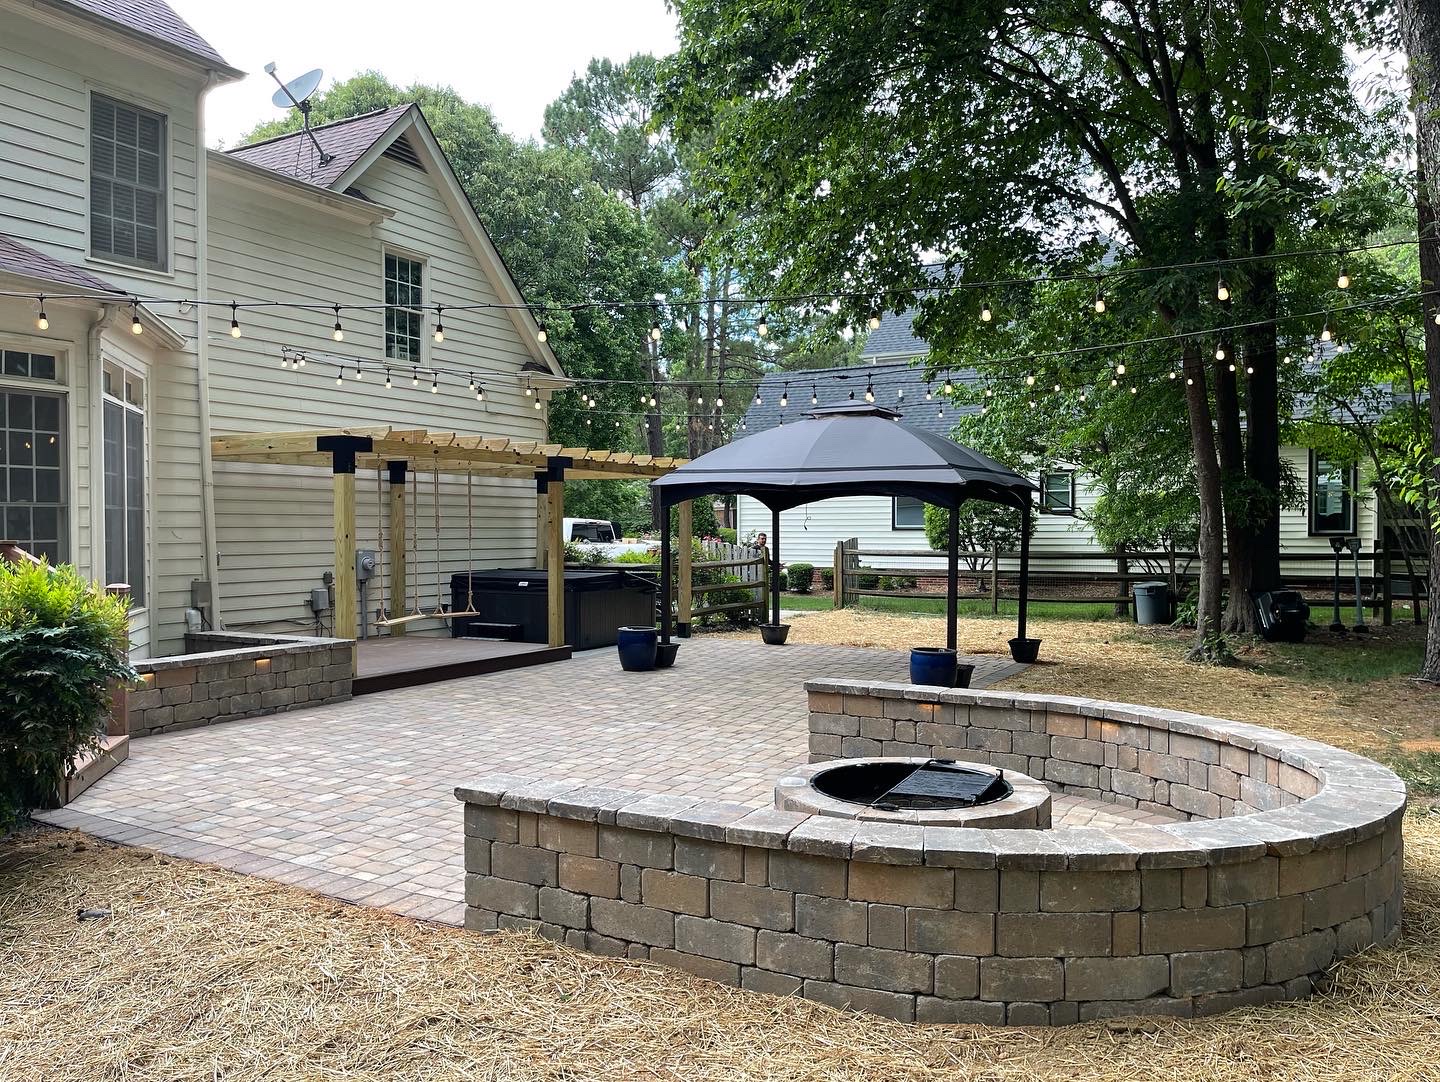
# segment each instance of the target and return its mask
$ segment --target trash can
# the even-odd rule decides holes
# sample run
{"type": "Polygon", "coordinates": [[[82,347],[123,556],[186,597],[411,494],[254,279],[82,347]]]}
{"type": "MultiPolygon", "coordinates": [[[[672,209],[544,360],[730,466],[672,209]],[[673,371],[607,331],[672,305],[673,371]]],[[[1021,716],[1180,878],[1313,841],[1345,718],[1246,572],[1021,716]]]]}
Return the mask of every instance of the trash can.
{"type": "Polygon", "coordinates": [[[1310,608],[1297,591],[1280,590],[1259,592],[1253,596],[1262,637],[1269,642],[1279,641],[1297,643],[1305,641],[1310,608]]]}
{"type": "Polygon", "coordinates": [[[1153,581],[1133,584],[1133,593],[1135,604],[1136,622],[1141,625],[1158,625],[1169,624],[1173,618],[1171,614],[1168,586],[1165,582],[1153,581]]]}

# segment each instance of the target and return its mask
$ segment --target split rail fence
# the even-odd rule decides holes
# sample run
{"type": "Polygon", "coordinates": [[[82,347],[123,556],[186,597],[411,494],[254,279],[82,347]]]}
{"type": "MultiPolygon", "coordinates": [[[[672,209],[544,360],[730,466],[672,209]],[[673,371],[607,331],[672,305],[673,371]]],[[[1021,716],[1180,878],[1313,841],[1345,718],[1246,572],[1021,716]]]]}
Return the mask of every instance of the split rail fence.
{"type": "MultiPolygon", "coordinates": [[[[765,548],[702,538],[699,543],[700,560],[681,546],[677,554],[675,580],[671,585],[669,602],[683,636],[693,622],[707,616],[724,616],[737,619],[748,612],[763,620],[766,612],[769,587],[769,556],[765,548]],[[726,600],[726,592],[732,594],[744,592],[755,595],[741,600],[726,600]],[[720,600],[707,604],[710,595],[720,594],[720,600]]],[[[651,564],[614,564],[605,566],[633,571],[642,568],[659,576],[659,557],[651,564]]]]}

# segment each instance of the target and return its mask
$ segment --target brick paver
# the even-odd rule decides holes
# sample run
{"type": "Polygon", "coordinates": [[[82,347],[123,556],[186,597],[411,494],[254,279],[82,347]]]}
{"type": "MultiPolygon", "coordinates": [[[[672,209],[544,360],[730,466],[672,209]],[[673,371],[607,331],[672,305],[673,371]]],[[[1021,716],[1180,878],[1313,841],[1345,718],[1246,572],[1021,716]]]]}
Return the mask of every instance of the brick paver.
{"type": "MultiPolygon", "coordinates": [[[[459,922],[462,911],[461,807],[452,788],[485,773],[501,772],[594,782],[651,792],[717,797],[769,805],[775,778],[807,757],[807,704],[802,682],[811,678],[906,679],[906,657],[901,653],[807,644],[775,648],[737,640],[699,639],[684,643],[674,670],[643,674],[623,673],[610,649],[583,653],[566,662],[368,696],[350,702],[133,741],[130,760],[67,808],[41,816],[50,822],[422,917],[459,922]]],[[[1053,803],[1057,825],[1131,822],[1122,809],[1058,796],[1053,803]]],[[[984,686],[1019,670],[1005,658],[975,656],[975,686],[984,686]]]]}

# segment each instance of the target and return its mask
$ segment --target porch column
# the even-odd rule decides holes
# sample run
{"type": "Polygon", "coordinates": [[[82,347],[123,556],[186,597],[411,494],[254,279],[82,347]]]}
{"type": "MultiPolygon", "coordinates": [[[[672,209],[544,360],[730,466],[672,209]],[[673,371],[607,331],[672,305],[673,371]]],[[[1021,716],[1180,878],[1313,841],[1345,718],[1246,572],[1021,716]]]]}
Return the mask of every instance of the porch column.
{"type": "Polygon", "coordinates": [[[780,555],[780,535],[781,513],[778,509],[772,508],[772,534],[770,539],[771,549],[771,623],[776,625],[780,624],[780,578],[781,574],[780,555]]]}
{"type": "Polygon", "coordinates": [[[949,510],[947,521],[947,586],[946,609],[946,647],[951,650],[957,650],[958,588],[958,559],[959,537],[958,515],[959,505],[949,510]]]}
{"type": "Polygon", "coordinates": [[[1022,640],[1026,638],[1029,578],[1029,547],[1032,528],[1032,514],[1028,498],[1021,513],[1020,567],[1018,595],[1018,622],[1017,637],[1022,640]]]}
{"type": "MultiPolygon", "coordinates": [[[[407,614],[406,599],[408,595],[406,487],[408,462],[402,460],[388,462],[389,490],[390,586],[388,619],[407,614]]],[[[406,624],[391,624],[387,632],[392,636],[403,636],[406,631],[406,624]]]]}
{"type": "MultiPolygon", "coordinates": [[[[372,451],[373,441],[368,437],[344,436],[325,436],[316,438],[316,450],[331,454],[333,493],[334,564],[335,610],[333,616],[333,631],[336,638],[354,639],[358,637],[356,581],[355,476],[357,454],[372,451]]],[[[355,663],[355,655],[352,649],[352,669],[355,663]]]]}
{"type": "Polygon", "coordinates": [[[678,528],[677,546],[678,550],[677,627],[679,638],[688,638],[690,634],[693,604],[692,581],[693,541],[693,501],[687,500],[677,506],[678,528]]]}

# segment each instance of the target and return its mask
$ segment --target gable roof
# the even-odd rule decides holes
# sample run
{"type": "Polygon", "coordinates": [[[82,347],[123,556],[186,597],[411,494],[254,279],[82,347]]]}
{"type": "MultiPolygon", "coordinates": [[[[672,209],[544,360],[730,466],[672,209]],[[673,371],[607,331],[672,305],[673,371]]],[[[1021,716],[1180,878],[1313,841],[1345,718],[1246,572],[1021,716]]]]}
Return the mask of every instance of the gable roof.
{"type": "Polygon", "coordinates": [[[398,140],[406,139],[402,160],[412,161],[435,181],[438,192],[500,298],[505,314],[521,337],[531,357],[544,365],[556,378],[567,378],[548,343],[539,338],[539,324],[481,220],[418,104],[411,103],[368,113],[311,129],[325,153],[335,157],[321,166],[313,145],[302,131],[232,149],[224,155],[331,194],[344,193],[398,140]]]}
{"type": "MultiPolygon", "coordinates": [[[[905,356],[922,357],[929,353],[928,343],[914,334],[913,322],[918,312],[918,307],[912,307],[899,314],[887,312],[882,316],[880,326],[868,334],[861,354],[861,358],[872,358],[905,356]]],[[[931,264],[920,268],[926,278],[933,281],[944,276],[943,264],[931,264]]]]}
{"type": "MultiPolygon", "coordinates": [[[[810,401],[813,392],[822,407],[851,403],[850,392],[855,393],[853,401],[863,403],[867,384],[873,388],[877,405],[896,412],[907,426],[948,439],[957,417],[979,412],[978,405],[942,401],[937,395],[930,402],[925,399],[927,389],[938,393],[939,383],[927,388],[923,367],[899,363],[769,373],[762,378],[758,391],[762,401],[749,407],[744,418],[744,428],[733,433],[737,439],[807,417],[814,407],[810,401]],[[788,385],[789,405],[782,410],[778,402],[788,385]]],[[[974,369],[952,374],[954,383],[972,384],[981,381],[974,369]]]]}
{"type": "Polygon", "coordinates": [[[326,190],[334,190],[337,182],[379,141],[416,106],[405,104],[321,125],[311,129],[323,152],[334,157],[322,165],[314,144],[301,130],[228,150],[226,155],[279,173],[326,190]]]}
{"type": "Polygon", "coordinates": [[[22,243],[10,236],[0,234],[0,273],[8,273],[46,284],[57,285],[68,288],[127,296],[124,290],[80,268],[47,255],[22,243]]]}
{"type": "Polygon", "coordinates": [[[208,66],[237,77],[244,74],[234,68],[163,0],[51,0],[59,7],[66,8],[119,27],[133,36],[164,45],[208,66]]]}

